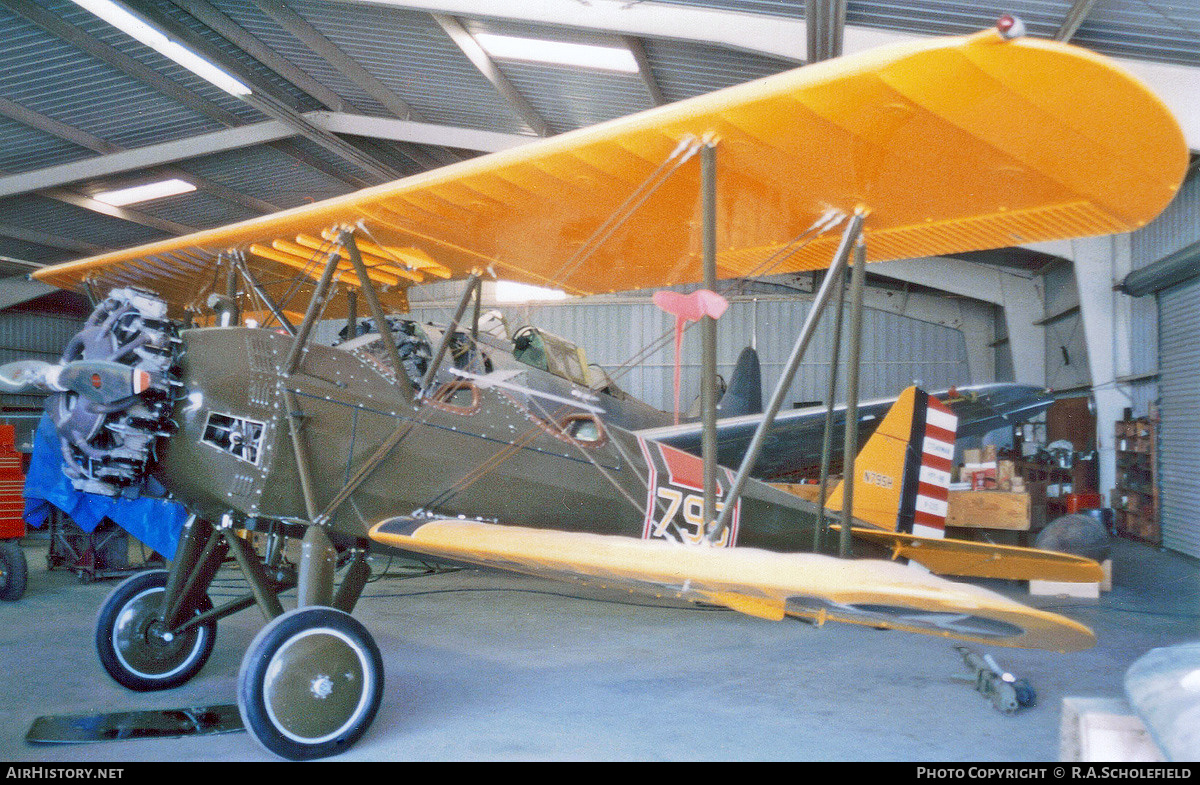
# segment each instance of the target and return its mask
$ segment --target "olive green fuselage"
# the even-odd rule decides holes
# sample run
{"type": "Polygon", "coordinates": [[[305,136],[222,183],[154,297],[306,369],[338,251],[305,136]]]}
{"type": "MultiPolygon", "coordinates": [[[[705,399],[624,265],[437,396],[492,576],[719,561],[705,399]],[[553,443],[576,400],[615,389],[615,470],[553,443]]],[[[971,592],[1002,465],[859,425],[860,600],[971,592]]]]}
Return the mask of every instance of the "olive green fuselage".
{"type": "MultiPolygon", "coordinates": [[[[341,536],[364,539],[370,526],[382,519],[416,512],[497,520],[502,524],[642,537],[699,538],[702,492],[697,486],[699,458],[637,437],[588,413],[585,406],[528,394],[520,389],[478,386],[447,376],[440,390],[419,401],[406,376],[397,383],[387,367],[369,356],[310,344],[294,374],[281,372],[294,339],[262,329],[208,328],[186,331],[182,376],[185,391],[173,414],[178,430],[160,443],[157,477],[190,510],[207,519],[324,521],[341,536]]],[[[737,510],[734,544],[786,551],[811,550],[814,507],[789,493],[751,480],[737,510]]],[[[730,472],[721,470],[721,493],[730,486],[730,472]]]]}

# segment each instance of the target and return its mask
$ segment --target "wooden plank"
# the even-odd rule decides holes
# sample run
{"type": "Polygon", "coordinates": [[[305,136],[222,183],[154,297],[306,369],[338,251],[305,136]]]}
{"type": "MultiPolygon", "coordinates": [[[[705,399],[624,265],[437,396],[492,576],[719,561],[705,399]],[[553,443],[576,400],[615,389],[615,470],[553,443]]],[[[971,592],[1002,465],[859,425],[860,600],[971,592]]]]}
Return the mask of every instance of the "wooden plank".
{"type": "Polygon", "coordinates": [[[1030,496],[1026,493],[998,491],[949,491],[946,527],[999,529],[1013,531],[1028,531],[1030,527],[1030,496]]]}
{"type": "Polygon", "coordinates": [[[1124,700],[1072,697],[1065,697],[1063,701],[1060,732],[1060,762],[1163,762],[1165,759],[1142,723],[1124,700]]]}

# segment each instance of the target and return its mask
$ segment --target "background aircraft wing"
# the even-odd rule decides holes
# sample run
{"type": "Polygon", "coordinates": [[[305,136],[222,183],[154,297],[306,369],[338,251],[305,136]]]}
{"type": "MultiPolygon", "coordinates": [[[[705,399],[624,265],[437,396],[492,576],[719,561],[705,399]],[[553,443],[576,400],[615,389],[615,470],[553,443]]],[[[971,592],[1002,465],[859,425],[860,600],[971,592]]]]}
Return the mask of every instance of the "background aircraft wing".
{"type": "Polygon", "coordinates": [[[1065,651],[1086,649],[1095,643],[1091,630],[1062,616],[1030,608],[989,590],[953,582],[888,561],[841,559],[815,554],[784,554],[749,548],[705,548],[607,535],[523,528],[473,520],[393,518],[375,525],[369,534],[374,541],[407,551],[571,582],[592,583],[650,594],[721,605],[746,614],[777,620],[790,616],[813,620],[851,622],[997,645],[1065,651]]]}
{"type": "MultiPolygon", "coordinates": [[[[725,278],[777,273],[826,267],[838,238],[832,232],[794,244],[831,212],[867,207],[867,261],[919,257],[1137,229],[1156,216],[1175,194],[1186,170],[1188,152],[1179,126],[1157,96],[1108,60],[1071,45],[1029,38],[1006,41],[993,29],[975,35],[905,43],[821,63],[438,169],[325,201],[194,234],[45,268],[33,275],[44,282],[83,292],[87,280],[101,292],[128,285],[152,288],[167,299],[175,316],[220,288],[215,272],[218,255],[237,248],[266,286],[286,282],[307,266],[314,277],[321,246],[338,227],[355,224],[386,306],[404,309],[406,288],[417,281],[465,277],[474,270],[585,295],[701,281],[698,141],[717,141],[718,275],[725,278]]],[[[356,285],[347,263],[342,282],[356,285]]]]}
{"type": "MultiPolygon", "coordinates": [[[[994,429],[1023,422],[1044,411],[1054,401],[1047,389],[1026,385],[999,383],[930,394],[948,405],[958,419],[957,438],[980,436],[994,429]]],[[[804,477],[816,477],[819,469],[825,420],[825,406],[781,411],[769,431],[753,475],[761,479],[783,481],[804,477]]],[[[759,414],[720,419],[717,426],[718,464],[738,466],[763,415],[759,414]]],[[[638,435],[699,455],[701,447],[701,423],[690,422],[674,426],[664,426],[638,431],[638,435]]],[[[863,446],[896,399],[891,398],[859,403],[859,429],[858,444],[863,446]]],[[[832,444],[835,463],[840,460],[843,443],[844,405],[835,407],[833,423],[835,435],[832,444]]]]}

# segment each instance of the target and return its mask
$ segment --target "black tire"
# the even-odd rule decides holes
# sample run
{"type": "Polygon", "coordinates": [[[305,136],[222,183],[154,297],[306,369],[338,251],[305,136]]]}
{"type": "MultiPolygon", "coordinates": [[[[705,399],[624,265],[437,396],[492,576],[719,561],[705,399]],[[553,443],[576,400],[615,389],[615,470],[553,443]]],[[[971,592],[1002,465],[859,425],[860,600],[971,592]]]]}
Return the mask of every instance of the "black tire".
{"type": "Polygon", "coordinates": [[[24,595],[27,585],[28,569],[25,555],[18,543],[12,540],[2,540],[0,544],[0,600],[7,601],[17,601],[24,595]]]}
{"type": "Polygon", "coordinates": [[[367,629],[349,614],[332,608],[313,606],[292,610],[271,621],[259,632],[245,654],[238,677],[238,704],[244,725],[255,740],[270,752],[288,760],[307,760],[332,756],[348,750],[367,730],[379,707],[383,689],[383,666],[379,650],[367,629]]]}
{"type": "MultiPolygon", "coordinates": [[[[168,573],[164,569],[138,573],[120,583],[110,594],[102,606],[97,617],[95,641],[101,664],[115,681],[134,691],[152,691],[172,688],[187,682],[204,666],[215,645],[217,621],[213,620],[173,637],[161,634],[161,609],[168,573]]],[[[205,596],[194,614],[213,609],[211,601],[205,596]]]]}

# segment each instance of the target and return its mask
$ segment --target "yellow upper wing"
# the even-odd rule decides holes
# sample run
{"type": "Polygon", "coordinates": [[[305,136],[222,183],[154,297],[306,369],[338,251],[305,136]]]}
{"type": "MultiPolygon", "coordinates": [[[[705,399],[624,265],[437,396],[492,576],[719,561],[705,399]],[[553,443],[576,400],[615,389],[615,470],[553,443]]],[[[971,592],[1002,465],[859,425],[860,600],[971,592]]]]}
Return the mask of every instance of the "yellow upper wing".
{"type": "Polygon", "coordinates": [[[373,526],[369,536],[380,543],[413,552],[568,581],[592,582],[651,594],[719,604],[747,614],[778,620],[790,616],[865,624],[997,645],[1065,651],[1082,650],[1095,644],[1091,630],[1064,617],[1027,607],[996,593],[977,587],[953,582],[888,561],[840,559],[822,555],[772,552],[749,548],[705,548],[607,535],[523,528],[470,520],[421,520],[395,518],[373,526]]]}
{"type": "MultiPolygon", "coordinates": [[[[133,283],[158,289],[176,309],[196,303],[198,292],[212,285],[214,260],[226,248],[247,250],[253,268],[276,277],[295,274],[271,252],[302,237],[311,242],[333,227],[359,223],[376,245],[377,283],[388,287],[387,304],[404,307],[403,291],[416,278],[459,277],[490,268],[498,277],[561,287],[577,295],[699,281],[699,167],[687,142],[705,137],[717,141],[719,277],[748,275],[829,211],[870,210],[865,228],[869,261],[915,257],[1136,229],[1156,216],[1175,194],[1185,172],[1188,152],[1178,125],[1163,104],[1141,84],[1100,56],[1065,44],[1031,39],[1002,40],[994,30],[972,35],[893,46],[818,64],[407,178],[335,199],[196,234],[43,269],[34,275],[42,281],[77,290],[89,277],[100,289],[133,283]],[[636,205],[630,218],[607,225],[609,216],[636,205]]],[[[826,236],[790,254],[772,273],[826,266],[836,238],[826,236]]]]}

